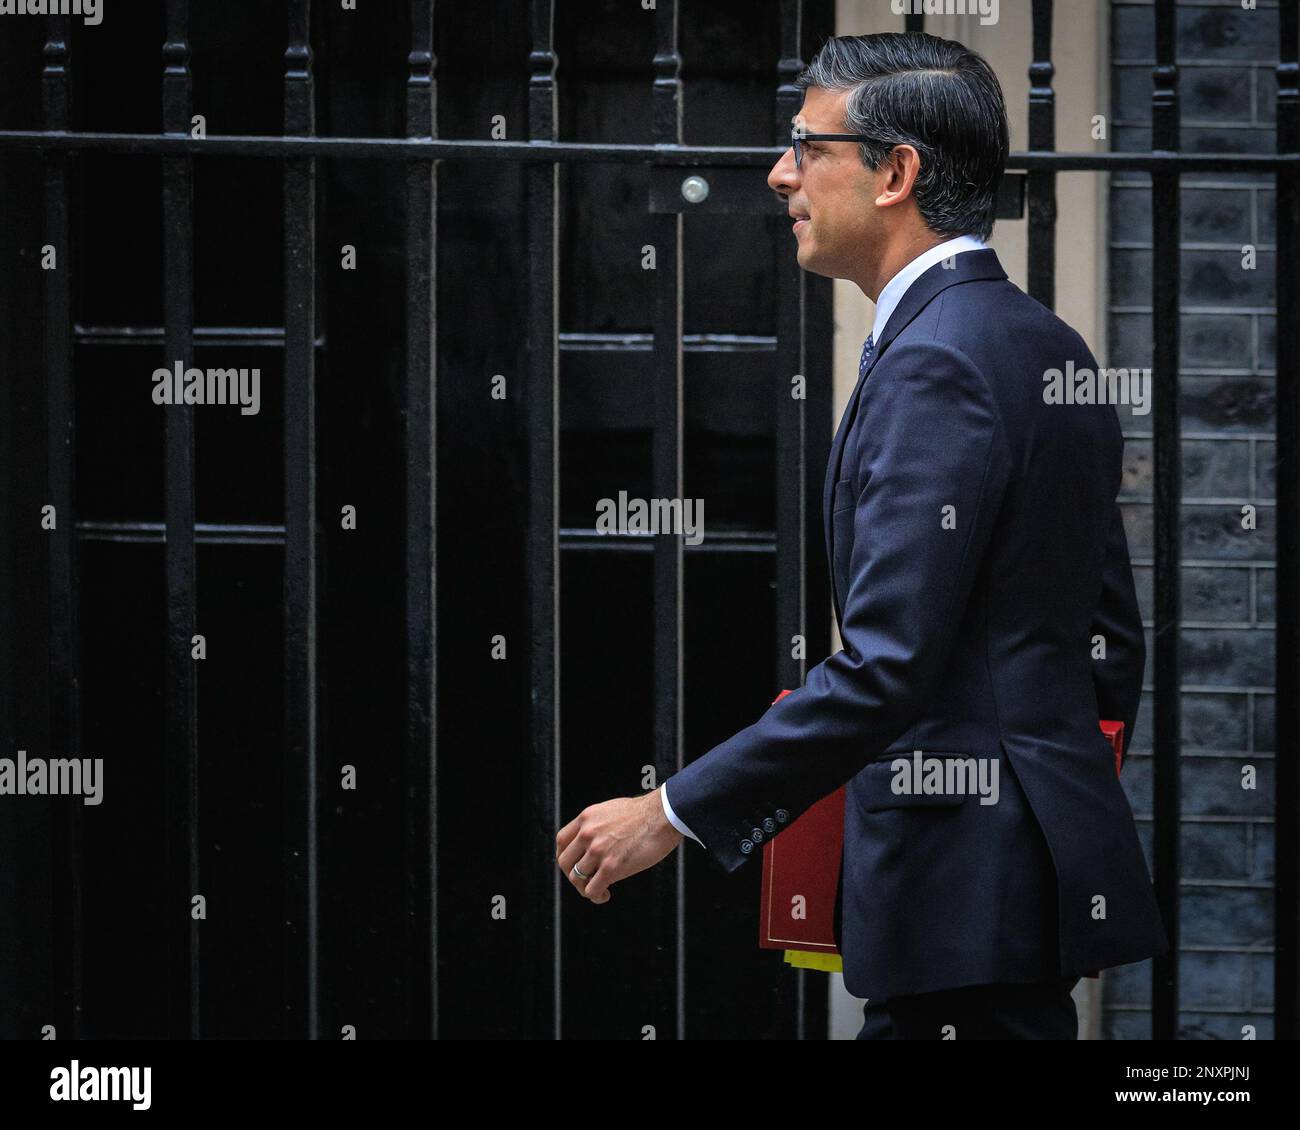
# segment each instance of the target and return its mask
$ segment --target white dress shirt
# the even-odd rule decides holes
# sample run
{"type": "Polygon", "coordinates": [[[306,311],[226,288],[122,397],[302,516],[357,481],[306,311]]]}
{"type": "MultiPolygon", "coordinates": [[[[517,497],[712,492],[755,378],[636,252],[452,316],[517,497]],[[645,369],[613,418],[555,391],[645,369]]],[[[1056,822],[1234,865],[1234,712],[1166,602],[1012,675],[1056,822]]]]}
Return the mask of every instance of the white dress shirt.
{"type": "MultiPolygon", "coordinates": [[[[938,262],[961,252],[985,249],[986,245],[973,235],[962,235],[937,244],[914,258],[892,277],[881,291],[876,302],[872,330],[872,341],[878,342],[893,312],[907,290],[918,277],[938,262]]],[[[666,783],[659,789],[665,816],[676,830],[704,845],[674,812],[669,801],[666,783]]]]}

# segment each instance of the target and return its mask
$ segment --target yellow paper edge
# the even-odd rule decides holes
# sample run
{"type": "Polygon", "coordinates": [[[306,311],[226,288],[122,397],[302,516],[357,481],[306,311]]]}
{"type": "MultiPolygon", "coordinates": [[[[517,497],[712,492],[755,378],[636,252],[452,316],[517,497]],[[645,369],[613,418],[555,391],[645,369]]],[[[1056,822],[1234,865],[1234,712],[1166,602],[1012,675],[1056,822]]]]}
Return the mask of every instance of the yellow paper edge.
{"type": "Polygon", "coordinates": [[[812,951],[784,950],[784,961],[795,967],[814,969],[827,972],[842,972],[842,956],[838,954],[831,954],[812,951]]]}

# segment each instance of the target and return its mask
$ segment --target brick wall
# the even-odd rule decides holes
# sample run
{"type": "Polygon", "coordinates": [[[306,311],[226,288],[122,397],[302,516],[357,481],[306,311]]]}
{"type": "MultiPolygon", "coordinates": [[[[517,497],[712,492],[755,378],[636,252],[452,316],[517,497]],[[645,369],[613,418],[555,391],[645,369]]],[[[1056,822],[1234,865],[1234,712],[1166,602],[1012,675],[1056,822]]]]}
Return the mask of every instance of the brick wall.
{"type": "MultiPolygon", "coordinates": [[[[1272,991],[1274,548],[1274,194],[1269,176],[1214,174],[1183,178],[1181,196],[1182,614],[1181,911],[1180,1038],[1242,1039],[1242,1025],[1255,1025],[1259,1039],[1272,1038],[1272,991]],[[1257,507],[1257,530],[1243,529],[1242,506],[1257,507]],[[1255,767],[1257,788],[1241,786],[1245,766],[1255,767]],[[1243,268],[1243,247],[1255,248],[1255,270],[1243,268]]],[[[1272,152],[1278,32],[1276,3],[1264,0],[1251,12],[1236,0],[1179,4],[1177,52],[1185,152],[1272,152]]],[[[1109,366],[1151,366],[1153,333],[1150,179],[1144,175],[1115,175],[1110,190],[1109,366]]],[[[1138,592],[1147,626],[1148,666],[1143,704],[1123,779],[1150,862],[1152,858],[1151,788],[1153,559],[1151,418],[1120,408],[1127,438],[1123,500],[1138,592]]],[[[1151,4],[1115,1],[1111,6],[1111,148],[1122,151],[1149,150],[1154,29],[1151,4]]],[[[1103,1032],[1108,1039],[1149,1038],[1150,961],[1109,971],[1103,983],[1103,1032]]]]}

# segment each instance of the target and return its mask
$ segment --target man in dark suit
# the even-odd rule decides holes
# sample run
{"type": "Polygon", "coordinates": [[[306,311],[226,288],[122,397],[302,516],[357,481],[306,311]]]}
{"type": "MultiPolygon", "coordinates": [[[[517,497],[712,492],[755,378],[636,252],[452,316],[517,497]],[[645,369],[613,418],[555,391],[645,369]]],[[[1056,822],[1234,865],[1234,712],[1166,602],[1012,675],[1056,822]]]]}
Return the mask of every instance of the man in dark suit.
{"type": "Polygon", "coordinates": [[[1124,440],[1105,384],[1091,396],[1059,396],[1061,372],[1097,374],[1098,364],[1078,334],[1009,281],[987,240],[1009,144],[1002,91],[984,60],[955,43],[916,33],[832,38],[799,80],[806,92],[792,144],[768,177],[788,204],[802,268],[854,281],[878,305],[854,389],[834,440],[824,488],[826,546],[843,649],[810,670],[804,685],[771,706],[760,719],[682,769],[654,794],[592,806],[558,833],[556,861],[579,891],[602,903],[612,883],[656,863],[688,834],[727,872],[735,872],[814,803],[847,782],[843,855],[835,919],[847,990],[868,1000],[862,1038],[1075,1038],[1077,1021],[1069,991],[1082,974],[1164,953],[1168,946],[1136,829],[1099,718],[1123,720],[1128,746],[1138,708],[1146,652],[1117,496],[1124,440]]]}

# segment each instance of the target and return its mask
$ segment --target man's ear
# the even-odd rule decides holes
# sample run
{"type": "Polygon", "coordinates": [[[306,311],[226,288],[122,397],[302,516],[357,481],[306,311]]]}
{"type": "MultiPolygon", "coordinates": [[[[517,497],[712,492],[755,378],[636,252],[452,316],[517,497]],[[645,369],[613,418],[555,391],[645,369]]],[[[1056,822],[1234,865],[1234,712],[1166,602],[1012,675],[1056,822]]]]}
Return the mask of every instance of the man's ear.
{"type": "Polygon", "coordinates": [[[875,202],[880,206],[891,206],[902,202],[911,196],[916,177],[920,170],[920,157],[915,148],[909,144],[901,143],[893,147],[881,168],[887,173],[884,185],[875,202]]]}

